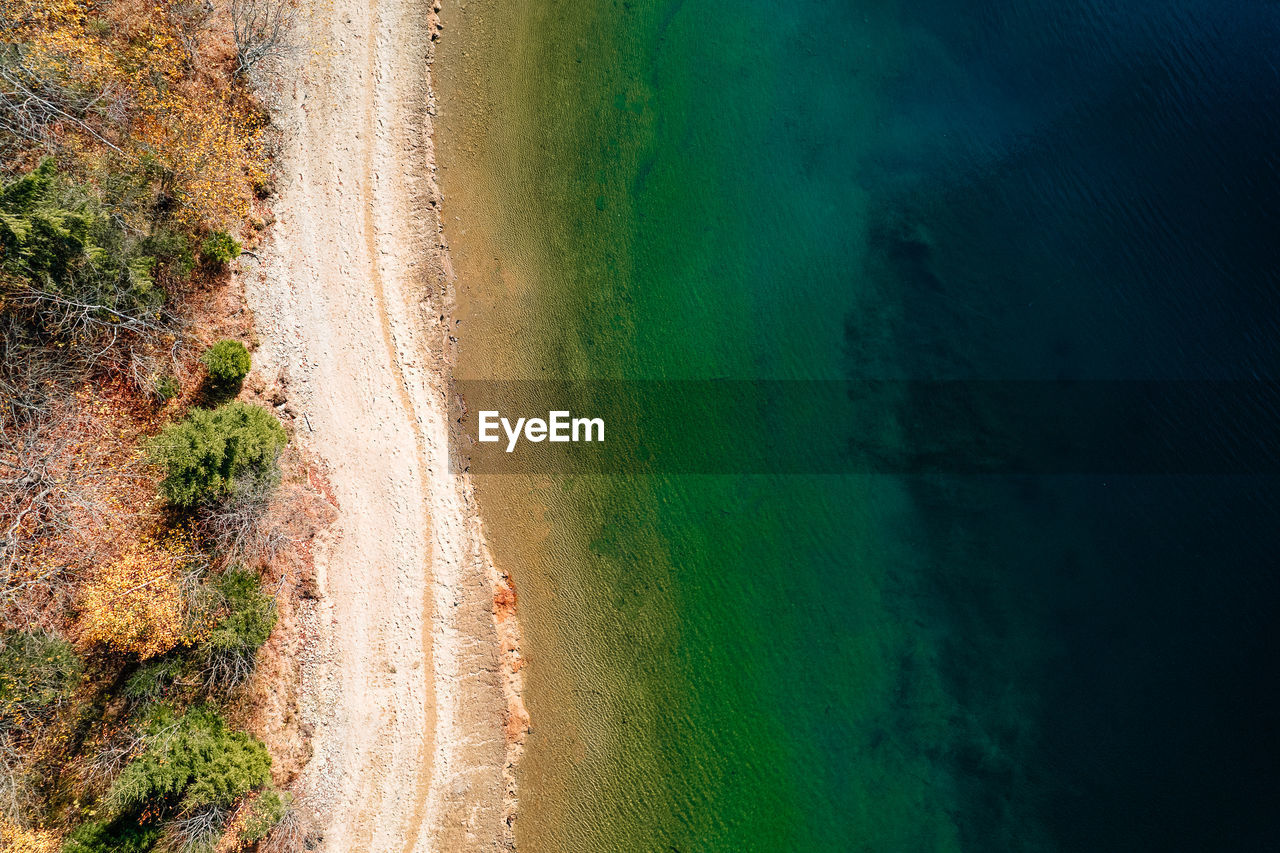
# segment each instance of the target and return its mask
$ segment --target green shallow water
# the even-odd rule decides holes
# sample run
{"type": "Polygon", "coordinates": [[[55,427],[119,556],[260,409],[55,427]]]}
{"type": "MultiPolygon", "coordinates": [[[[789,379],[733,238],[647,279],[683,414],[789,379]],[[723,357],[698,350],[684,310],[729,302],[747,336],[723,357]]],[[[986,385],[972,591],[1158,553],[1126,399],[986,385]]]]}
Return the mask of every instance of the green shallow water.
{"type": "MultiPolygon", "coordinates": [[[[435,78],[445,230],[457,275],[461,379],[1215,379],[1276,374],[1275,121],[1275,4],[901,0],[772,4],[696,0],[449,1],[435,78]]],[[[1036,476],[977,476],[938,457],[934,474],[477,475],[487,538],[518,589],[531,734],[521,770],[517,842],[524,851],[863,850],[867,851],[1259,849],[1274,836],[1274,726],[1239,709],[1274,708],[1270,675],[1252,667],[1275,649],[1274,483],[1178,475],[1182,459],[1162,459],[1162,478],[1031,463],[1036,476]]],[[[897,385],[880,408],[828,426],[844,441],[929,452],[958,429],[920,386],[897,385]]],[[[775,406],[764,383],[739,410],[761,412],[759,423],[725,423],[724,442],[774,438],[803,448],[808,423],[775,406]]],[[[997,445],[1004,414],[1039,396],[997,384],[990,411],[959,401],[977,456],[997,445]]],[[[1216,411],[1215,429],[1270,422],[1217,411],[1212,393],[1180,421],[1216,411]]],[[[623,384],[601,405],[624,423],[633,404],[623,384]]],[[[1124,387],[1097,407],[1126,418],[1124,387]]]]}
{"type": "MultiPolygon", "coordinates": [[[[877,531],[911,524],[907,495],[891,477],[686,476],[556,478],[482,477],[479,488],[490,540],[519,589],[533,730],[522,774],[518,845],[527,850],[813,849],[834,842],[871,850],[956,849],[951,782],[930,758],[955,714],[936,670],[931,637],[914,621],[910,549],[877,531]]],[[[840,378],[845,369],[844,315],[860,296],[847,281],[865,249],[849,224],[866,200],[848,166],[859,152],[859,129],[875,122],[874,92],[858,81],[877,77],[891,27],[882,8],[852,24],[838,9],[829,28],[803,11],[711,2],[602,4],[469,2],[445,10],[447,33],[437,77],[447,231],[459,276],[463,378],[840,378]]]]}

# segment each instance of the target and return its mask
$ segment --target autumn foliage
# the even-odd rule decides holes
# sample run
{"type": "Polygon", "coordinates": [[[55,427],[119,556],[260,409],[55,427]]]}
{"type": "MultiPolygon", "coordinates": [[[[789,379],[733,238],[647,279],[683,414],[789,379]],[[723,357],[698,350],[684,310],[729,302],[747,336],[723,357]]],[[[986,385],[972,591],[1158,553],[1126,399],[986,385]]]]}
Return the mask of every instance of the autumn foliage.
{"type": "Polygon", "coordinates": [[[30,116],[24,135],[43,135],[55,140],[71,136],[83,158],[109,168],[155,167],[164,173],[162,190],[177,202],[179,218],[192,227],[221,227],[245,217],[255,188],[267,182],[268,164],[262,114],[250,98],[206,75],[192,73],[191,39],[163,4],[84,2],[77,0],[8,0],[0,5],[0,16],[8,39],[17,46],[0,66],[0,98],[26,102],[30,91],[42,94],[47,106],[41,115],[30,116]]]}
{"type": "Polygon", "coordinates": [[[61,846],[61,838],[55,833],[37,829],[26,829],[1,816],[0,818],[0,849],[6,853],[58,853],[61,846]]]}
{"type": "Polygon", "coordinates": [[[191,557],[172,544],[159,543],[145,537],[128,546],[118,557],[97,571],[81,590],[82,631],[86,641],[100,643],[118,652],[135,655],[143,660],[170,650],[183,640],[184,609],[178,578],[191,557]]]}
{"type": "Polygon", "coordinates": [[[252,717],[257,660],[276,627],[285,562],[304,549],[309,484],[280,473],[288,434],[270,409],[234,398],[251,366],[239,311],[234,272],[243,238],[250,252],[269,184],[269,122],[250,87],[286,53],[294,0],[44,0],[0,0],[0,853],[120,853],[247,849],[286,824],[298,833],[289,798],[271,787],[271,759],[263,742],[236,728],[252,717]]]}

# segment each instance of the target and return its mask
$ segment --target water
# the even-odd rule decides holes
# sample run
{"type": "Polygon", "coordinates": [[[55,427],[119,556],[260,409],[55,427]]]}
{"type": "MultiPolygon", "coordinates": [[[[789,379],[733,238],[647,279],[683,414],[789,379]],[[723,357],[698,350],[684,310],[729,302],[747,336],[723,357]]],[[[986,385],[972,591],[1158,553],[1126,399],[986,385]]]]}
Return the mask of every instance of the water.
{"type": "MultiPolygon", "coordinates": [[[[699,0],[471,2],[448,6],[437,83],[446,230],[459,277],[462,378],[1056,380],[1276,379],[1280,337],[1278,6],[1268,2],[869,2],[764,4],[699,0]]],[[[533,730],[522,771],[518,842],[524,850],[1266,850],[1276,845],[1279,744],[1276,725],[1277,481],[1266,475],[1140,475],[1123,471],[974,475],[944,455],[923,472],[479,477],[488,536],[519,589],[533,730]]],[[[973,447],[997,446],[1007,409],[944,413],[919,384],[903,383],[867,416],[825,425],[853,441],[916,451],[972,422],[973,447]]],[[[1181,415],[1231,441],[1270,440],[1267,421],[1235,416],[1212,393],[1181,415]]],[[[759,405],[793,443],[805,433],[761,393],[759,405]]],[[[726,443],[758,433],[737,421],[723,425],[726,443]]]]}

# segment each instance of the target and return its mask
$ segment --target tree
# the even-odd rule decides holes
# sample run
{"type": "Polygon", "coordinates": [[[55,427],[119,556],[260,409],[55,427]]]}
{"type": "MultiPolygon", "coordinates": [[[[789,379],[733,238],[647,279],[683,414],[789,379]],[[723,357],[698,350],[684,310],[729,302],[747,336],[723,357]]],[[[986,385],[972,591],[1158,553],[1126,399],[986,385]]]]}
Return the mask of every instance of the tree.
{"type": "Polygon", "coordinates": [[[70,181],[60,174],[52,159],[45,159],[36,170],[0,188],[0,269],[7,273],[2,303],[6,308],[24,313],[46,334],[62,341],[98,343],[105,337],[114,340],[124,333],[152,337],[168,331],[162,315],[164,295],[155,282],[157,256],[144,252],[144,240],[130,233],[118,219],[107,214],[89,187],[70,181]]]}
{"type": "Polygon", "coordinates": [[[83,665],[69,643],[60,637],[41,631],[7,631],[0,635],[0,730],[13,726],[21,727],[27,721],[40,718],[68,699],[79,682],[83,665]]]}
{"type": "MultiPolygon", "coordinates": [[[[210,20],[204,8],[192,9],[190,3],[108,4],[133,7],[128,19],[104,28],[102,5],[77,0],[3,0],[0,13],[0,150],[31,147],[108,157],[118,168],[149,160],[160,168],[155,188],[176,205],[172,215],[189,227],[219,227],[246,215],[254,189],[267,179],[267,151],[263,136],[266,115],[243,94],[191,71],[202,41],[208,50],[221,36],[203,25],[210,20]]],[[[287,42],[281,38],[294,9],[291,1],[278,10],[276,0],[232,1],[241,6],[236,39],[241,66],[253,55],[260,61],[281,53],[287,42]]]]}
{"type": "Polygon", "coordinates": [[[165,427],[152,446],[152,459],[165,469],[166,475],[160,486],[161,493],[171,504],[181,507],[191,507],[229,495],[238,481],[250,477],[278,477],[277,457],[287,442],[287,435],[277,419],[263,408],[240,402],[232,402],[215,410],[195,409],[182,421],[165,427]]]}
{"type": "Polygon", "coordinates": [[[295,0],[230,0],[230,9],[234,39],[237,51],[237,63],[234,73],[237,78],[248,75],[290,55],[296,49],[292,39],[292,30],[297,9],[295,0]]]}
{"type": "Polygon", "coordinates": [[[103,803],[111,815],[134,814],[150,804],[162,808],[168,807],[181,814],[191,814],[210,808],[227,809],[245,795],[269,783],[271,759],[263,743],[250,735],[229,729],[220,714],[210,707],[200,705],[181,715],[166,707],[158,708],[146,726],[146,746],[143,752],[125,768],[108,790],[103,803]]]}
{"type": "Polygon", "coordinates": [[[241,683],[253,673],[258,649],[266,642],[276,622],[276,611],[273,599],[262,594],[257,576],[252,572],[240,569],[232,569],[223,574],[216,583],[216,589],[223,600],[222,612],[218,621],[201,642],[200,650],[204,659],[206,682],[209,686],[220,685],[227,689],[241,683]]]}
{"type": "Polygon", "coordinates": [[[225,339],[219,341],[206,350],[201,359],[207,370],[213,383],[219,387],[233,387],[238,385],[248,373],[251,367],[251,358],[245,346],[238,341],[225,339]]]}
{"type": "Polygon", "coordinates": [[[239,256],[242,250],[241,244],[226,232],[221,230],[212,232],[201,244],[201,254],[206,263],[216,266],[222,266],[239,256]]]}
{"type": "Polygon", "coordinates": [[[81,826],[64,843],[61,853],[150,853],[161,834],[161,828],[154,826],[142,826],[135,820],[127,818],[115,821],[94,821],[81,826]]]}
{"type": "Polygon", "coordinates": [[[0,130],[20,145],[33,145],[47,150],[53,148],[66,127],[119,153],[120,149],[100,119],[118,112],[121,102],[120,94],[100,72],[110,65],[110,54],[100,41],[85,38],[84,5],[66,0],[5,0],[0,6],[0,29],[5,34],[0,55],[0,130]]]}

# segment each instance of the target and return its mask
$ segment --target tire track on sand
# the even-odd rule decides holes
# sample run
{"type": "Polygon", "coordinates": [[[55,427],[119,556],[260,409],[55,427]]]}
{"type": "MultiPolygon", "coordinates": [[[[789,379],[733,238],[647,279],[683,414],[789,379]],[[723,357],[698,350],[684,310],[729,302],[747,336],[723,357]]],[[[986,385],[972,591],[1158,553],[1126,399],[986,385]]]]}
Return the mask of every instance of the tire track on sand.
{"type": "MultiPolygon", "coordinates": [[[[400,403],[408,420],[414,439],[414,451],[419,473],[419,490],[424,511],[430,524],[431,496],[427,481],[430,470],[425,449],[426,441],[420,418],[407,385],[388,308],[379,250],[375,200],[379,197],[378,177],[375,167],[378,125],[377,110],[378,93],[385,90],[379,79],[378,56],[379,52],[380,6],[377,0],[367,0],[367,27],[366,74],[374,92],[366,99],[362,122],[369,144],[365,144],[362,181],[369,194],[369,202],[364,206],[362,226],[365,248],[369,261],[369,274],[378,320],[400,403]]],[[[430,770],[435,726],[425,726],[429,736],[423,738],[419,747],[417,765],[419,769],[413,802],[414,806],[407,826],[403,853],[412,853],[420,836],[431,785],[430,770]]],[[[424,591],[423,626],[432,624],[434,609],[429,585],[424,591]]],[[[429,667],[434,664],[430,631],[423,630],[422,634],[423,658],[429,667]]],[[[435,712],[435,689],[428,679],[427,705],[423,710],[425,719],[432,720],[435,712]]],[[[428,553],[422,569],[424,576],[430,577],[432,555],[428,553]]]]}

